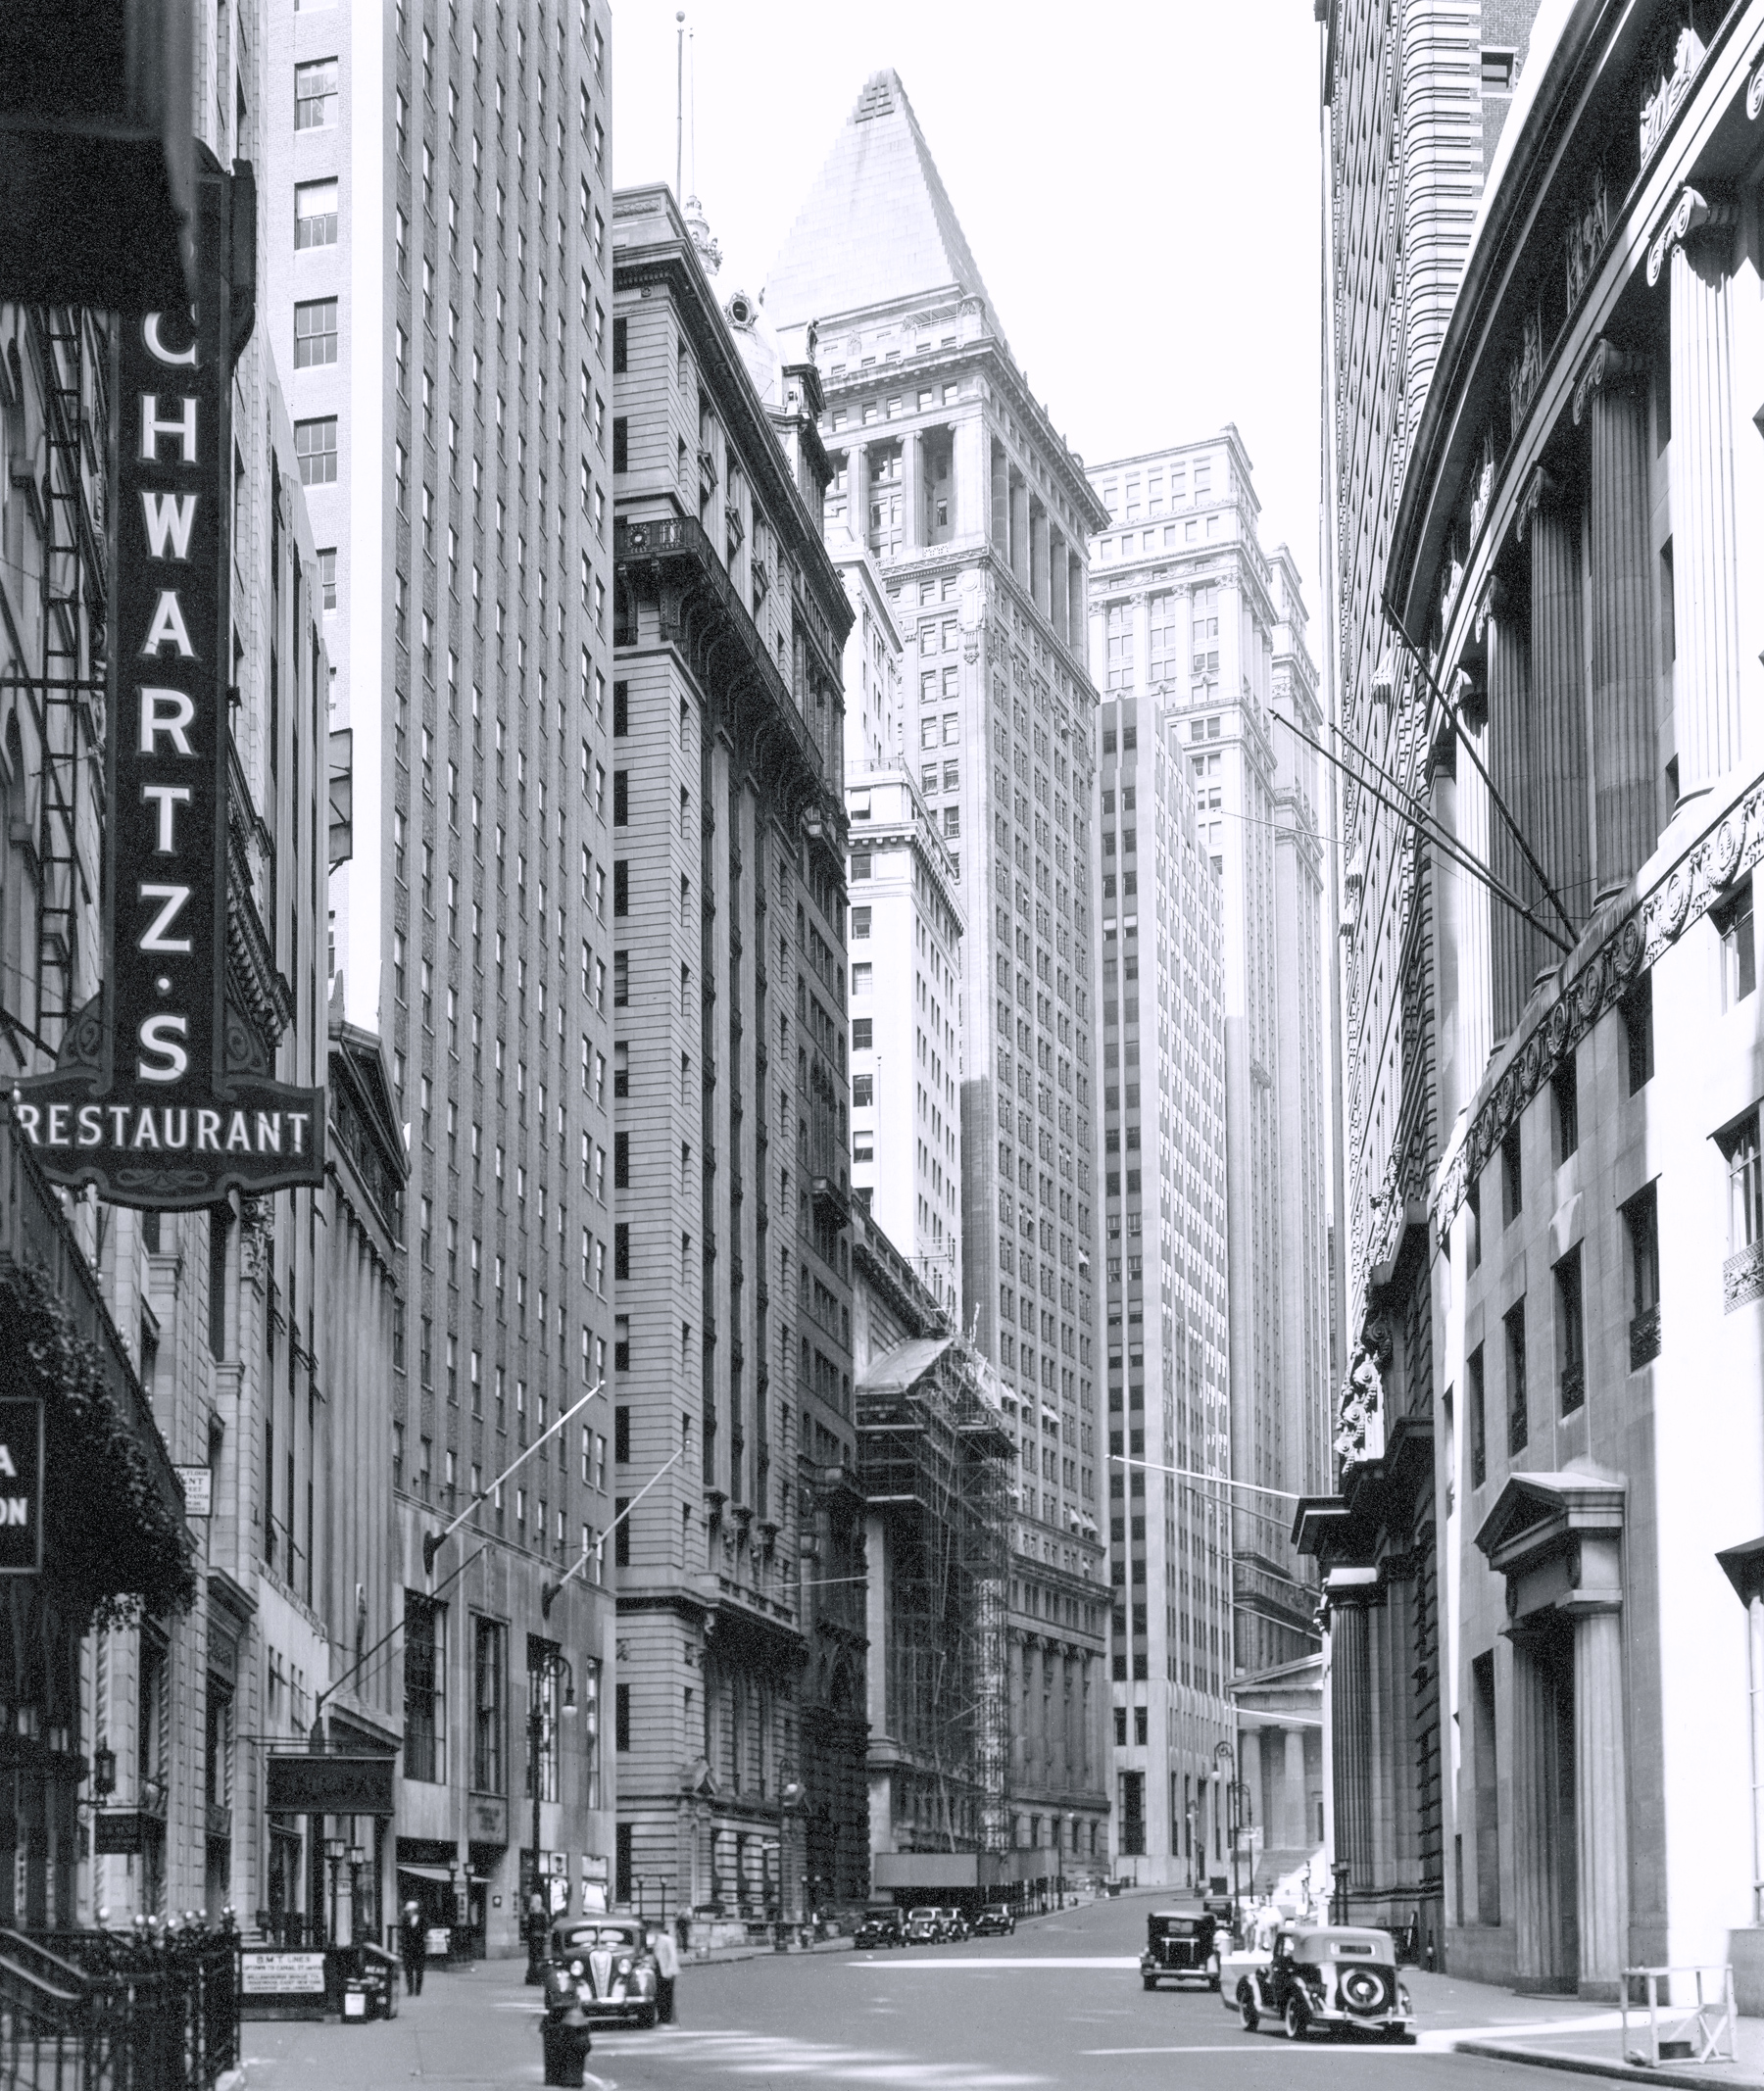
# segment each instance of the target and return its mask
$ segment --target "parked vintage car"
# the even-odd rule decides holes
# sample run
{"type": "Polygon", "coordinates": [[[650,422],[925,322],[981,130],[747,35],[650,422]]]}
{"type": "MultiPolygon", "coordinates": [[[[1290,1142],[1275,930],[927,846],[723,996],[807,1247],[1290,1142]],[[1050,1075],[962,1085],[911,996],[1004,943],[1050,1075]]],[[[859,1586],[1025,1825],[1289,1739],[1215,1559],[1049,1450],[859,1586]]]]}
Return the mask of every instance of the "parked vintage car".
{"type": "Polygon", "coordinates": [[[944,1938],[953,1941],[964,1941],[971,1936],[971,1926],[965,1913],[953,1906],[944,1906],[939,1912],[944,1923],[944,1938]]]}
{"type": "Polygon", "coordinates": [[[866,1909],[855,1934],[854,1944],[857,1949],[891,1949],[906,1943],[906,1928],[902,1914],[897,1907],[866,1909]]]}
{"type": "Polygon", "coordinates": [[[1014,1935],[1016,1918],[1007,1905],[984,1907],[975,1915],[971,1929],[974,1937],[1014,1935]]]}
{"type": "Polygon", "coordinates": [[[943,1942],[945,1933],[942,1910],[932,1906],[918,1906],[909,1910],[906,1921],[906,1939],[908,1944],[934,1944],[943,1942]]]}
{"type": "Polygon", "coordinates": [[[544,2002],[548,2021],[561,2019],[575,2007],[591,2021],[609,2020],[653,2027],[658,2019],[658,1963],[646,1944],[642,1922],[610,1917],[590,1917],[554,1924],[544,1975],[544,2002]]]}
{"type": "Polygon", "coordinates": [[[1163,1980],[1201,1981],[1216,1992],[1221,1984],[1216,1920],[1211,1914],[1200,1909],[1168,1909],[1152,1912],[1147,1918],[1147,1946],[1140,1959],[1143,1987],[1151,1992],[1163,1980]]]}
{"type": "Polygon", "coordinates": [[[1388,1932],[1357,1927],[1284,1925],[1277,1934],[1266,1967],[1247,1969],[1238,1979],[1236,1997],[1244,2029],[1254,2031],[1264,2018],[1279,2022],[1291,2040],[1303,2040],[1313,2032],[1348,2032],[1390,2041],[1411,2042],[1413,2011],[1408,1993],[1398,1977],[1394,1943],[1388,1932]]]}

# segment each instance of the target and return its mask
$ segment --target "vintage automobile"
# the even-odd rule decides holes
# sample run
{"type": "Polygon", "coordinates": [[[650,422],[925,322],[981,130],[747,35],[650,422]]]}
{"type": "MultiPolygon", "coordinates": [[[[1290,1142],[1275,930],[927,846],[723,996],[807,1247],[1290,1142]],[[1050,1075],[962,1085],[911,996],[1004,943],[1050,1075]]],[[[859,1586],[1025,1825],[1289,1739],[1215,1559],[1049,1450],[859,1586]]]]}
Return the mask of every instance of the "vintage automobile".
{"type": "Polygon", "coordinates": [[[609,1917],[588,1917],[554,1924],[544,1975],[544,1997],[547,2021],[561,2020],[576,2007],[589,2021],[610,2020],[653,2028],[658,2018],[658,1963],[645,1942],[642,1922],[609,1917]]]}
{"type": "Polygon", "coordinates": [[[942,1910],[932,1906],[920,1906],[910,1909],[906,1917],[906,1942],[909,1944],[931,1944],[942,1943],[946,1935],[942,1910]]]}
{"type": "Polygon", "coordinates": [[[855,1934],[854,1944],[857,1949],[891,1949],[906,1943],[906,1935],[902,1914],[897,1907],[866,1909],[855,1934]]]}
{"type": "Polygon", "coordinates": [[[1398,1978],[1393,1937],[1379,1929],[1340,1926],[1282,1925],[1265,1968],[1248,1969],[1238,1979],[1236,1997],[1244,2029],[1254,2031],[1265,2017],[1282,2024],[1289,2038],[1298,2041],[1319,2033],[1346,2032],[1395,2042],[1411,2042],[1413,2011],[1408,1992],[1398,1978]]]}
{"type": "Polygon", "coordinates": [[[944,1906],[939,1912],[944,1923],[944,1938],[951,1941],[964,1941],[971,1936],[971,1926],[965,1913],[953,1906],[944,1906]]]}
{"type": "Polygon", "coordinates": [[[1006,1904],[984,1907],[975,1914],[971,1928],[973,1937],[1015,1935],[1015,1917],[1006,1904]]]}
{"type": "Polygon", "coordinates": [[[1139,1961],[1144,1987],[1148,1991],[1157,1988],[1162,1980],[1200,1981],[1215,1991],[1220,1987],[1220,1961],[1214,1916],[1202,1910],[1166,1909],[1151,1913],[1147,1920],[1147,1946],[1139,1961]]]}

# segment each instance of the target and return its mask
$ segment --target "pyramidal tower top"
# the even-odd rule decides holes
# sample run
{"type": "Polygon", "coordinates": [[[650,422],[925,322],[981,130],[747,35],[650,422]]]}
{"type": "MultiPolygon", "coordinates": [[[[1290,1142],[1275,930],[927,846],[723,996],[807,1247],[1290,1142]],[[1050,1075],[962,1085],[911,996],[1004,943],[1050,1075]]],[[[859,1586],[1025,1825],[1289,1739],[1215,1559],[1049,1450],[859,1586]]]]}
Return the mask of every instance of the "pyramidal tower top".
{"type": "Polygon", "coordinates": [[[767,316],[780,330],[951,288],[985,303],[991,331],[1004,334],[979,269],[898,73],[891,69],[871,74],[835,143],[766,280],[764,295],[767,316]]]}

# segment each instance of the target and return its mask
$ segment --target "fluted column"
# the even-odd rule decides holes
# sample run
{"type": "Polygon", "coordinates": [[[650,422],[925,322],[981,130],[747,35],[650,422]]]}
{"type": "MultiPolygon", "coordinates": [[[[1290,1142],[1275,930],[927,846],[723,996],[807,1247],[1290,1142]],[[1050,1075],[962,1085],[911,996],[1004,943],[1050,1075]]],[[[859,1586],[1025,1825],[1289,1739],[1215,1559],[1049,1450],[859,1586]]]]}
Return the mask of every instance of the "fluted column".
{"type": "Polygon", "coordinates": [[[908,430],[902,439],[903,551],[911,551],[925,542],[924,515],[923,446],[921,434],[908,430]]]}
{"type": "MultiPolygon", "coordinates": [[[[1267,1805],[1267,1794],[1262,1748],[1262,1730],[1245,1727],[1240,1732],[1238,1776],[1245,1796],[1240,1805],[1239,1821],[1246,1828],[1252,1824],[1261,1824],[1264,1833],[1264,1846],[1271,1848],[1274,1842],[1272,1812],[1267,1805]]],[[[1251,1862],[1244,1870],[1247,1878],[1253,1872],[1249,1838],[1240,1838],[1240,1848],[1251,1862]]]]}
{"type": "Polygon", "coordinates": [[[1559,1804],[1556,1785],[1555,1692],[1542,1651],[1515,1639],[1512,1668],[1513,1863],[1516,1973],[1522,1989],[1558,1976],[1556,1899],[1559,1834],[1559,1804]]]}
{"type": "Polygon", "coordinates": [[[1279,1844],[1290,1850],[1306,1847],[1313,1841],[1308,1832],[1303,1730],[1288,1727],[1283,1737],[1283,1805],[1279,1844]]]}
{"type": "Polygon", "coordinates": [[[1581,565],[1577,515],[1565,492],[1539,473],[1530,527],[1533,729],[1531,768],[1536,818],[1526,832],[1569,916],[1579,925],[1590,913],[1592,893],[1588,827],[1586,689],[1584,668],[1581,565]]]}
{"type": "Polygon", "coordinates": [[[1669,254],[1672,438],[1670,467],[1676,663],[1674,685],[1680,795],[1705,790],[1735,764],[1740,753],[1740,655],[1734,489],[1731,324],[1729,307],[1730,239],[1725,229],[1733,211],[1688,189],[1682,193],[1648,255],[1648,281],[1657,282],[1664,254],[1669,254]]]}
{"type": "MultiPolygon", "coordinates": [[[[1530,816],[1530,660],[1525,619],[1510,588],[1502,585],[1495,594],[1489,628],[1489,719],[1486,740],[1490,778],[1502,802],[1528,834],[1533,831],[1530,816]]],[[[1539,941],[1531,925],[1508,905],[1498,904],[1492,913],[1493,1035],[1497,1044],[1513,1031],[1536,972],[1539,941]]],[[[1535,911],[1540,898],[1535,881],[1507,822],[1490,806],[1490,861],[1494,878],[1509,893],[1535,911]]]]}
{"type": "Polygon", "coordinates": [[[854,440],[849,454],[848,462],[847,515],[849,532],[854,542],[860,546],[868,543],[869,469],[868,451],[861,441],[854,440]]]}
{"type": "Polygon", "coordinates": [[[1371,1884],[1371,1803],[1370,1771],[1372,1745],[1366,1604],[1336,1597],[1330,1602],[1332,1736],[1336,1809],[1336,1857],[1349,1867],[1349,1887],[1366,1888],[1371,1884]]]}
{"type": "Polygon", "coordinates": [[[1627,1954],[1627,1797],[1621,1614],[1614,1608],[1579,1615],[1574,1626],[1575,1727],[1579,1965],[1580,1993],[1585,1997],[1616,1998],[1627,1954]]]}
{"type": "MultiPolygon", "coordinates": [[[[1453,1107],[1466,1103],[1473,1094],[1492,1052],[1491,947],[1493,916],[1510,911],[1493,897],[1485,884],[1453,869],[1446,874],[1455,884],[1457,932],[1457,1022],[1455,1046],[1458,1067],[1453,1107]]],[[[1474,862],[1490,864],[1491,813],[1487,784],[1477,762],[1470,759],[1466,748],[1485,765],[1489,761],[1486,691],[1473,707],[1460,707],[1460,747],[1451,789],[1453,831],[1474,862]]]]}
{"type": "Polygon", "coordinates": [[[1658,831],[1657,749],[1654,722],[1655,658],[1652,640],[1648,421],[1644,391],[1645,363],[1599,341],[1575,395],[1575,416],[1589,426],[1590,483],[1588,504],[1591,670],[1591,761],[1594,791],[1593,825],[1594,893],[1626,882],[1653,851],[1658,831]]]}

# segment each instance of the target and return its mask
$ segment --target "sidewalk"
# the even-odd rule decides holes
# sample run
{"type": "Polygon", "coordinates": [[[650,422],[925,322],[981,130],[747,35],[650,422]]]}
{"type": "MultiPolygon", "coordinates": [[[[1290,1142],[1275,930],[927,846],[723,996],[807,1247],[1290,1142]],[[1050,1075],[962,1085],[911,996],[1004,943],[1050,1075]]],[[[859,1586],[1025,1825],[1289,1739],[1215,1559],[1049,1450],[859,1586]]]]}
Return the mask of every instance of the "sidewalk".
{"type": "MultiPolygon", "coordinates": [[[[1581,2003],[1570,1998],[1530,1996],[1410,1969],[1403,1972],[1415,2006],[1418,2046],[1526,2064],[1554,2070],[1664,2086],[1731,2086],[1736,2091],[1764,2091],[1764,2019],[1736,2018],[1736,2061],[1703,2065],[1670,2062],[1654,2067],[1637,2067],[1625,2060],[1622,2015],[1616,2007],[1581,2003]]],[[[1629,2050],[1643,2049],[1647,2035],[1645,2017],[1631,2013],[1629,2050]]]]}

